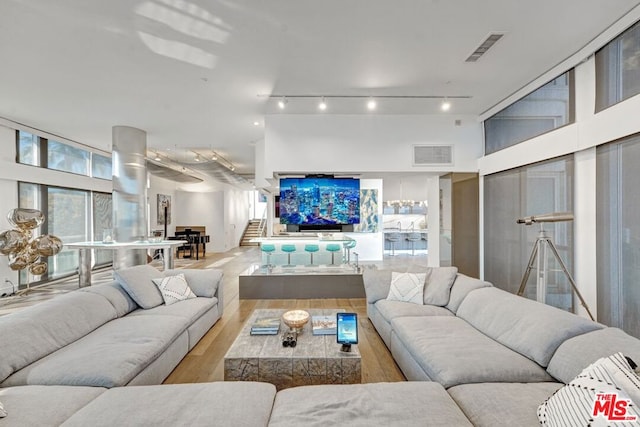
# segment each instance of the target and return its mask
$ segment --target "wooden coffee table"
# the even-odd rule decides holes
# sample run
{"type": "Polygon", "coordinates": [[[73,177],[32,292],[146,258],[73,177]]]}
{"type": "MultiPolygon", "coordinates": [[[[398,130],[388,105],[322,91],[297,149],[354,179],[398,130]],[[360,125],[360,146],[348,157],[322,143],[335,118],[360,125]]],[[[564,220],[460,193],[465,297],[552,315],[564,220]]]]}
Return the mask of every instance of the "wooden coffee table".
{"type": "MultiPolygon", "coordinates": [[[[350,353],[340,351],[341,345],[336,343],[336,335],[312,335],[311,320],[304,327],[298,338],[296,347],[282,347],[282,334],[289,329],[283,322],[278,335],[250,335],[251,326],[258,317],[281,316],[287,309],[257,309],[249,318],[238,336],[224,357],[224,379],[228,381],[262,381],[274,384],[278,390],[299,385],[322,384],[345,384],[361,382],[361,357],[357,345],[353,345],[350,353]]],[[[312,315],[334,315],[343,309],[304,309],[312,315]]]]}

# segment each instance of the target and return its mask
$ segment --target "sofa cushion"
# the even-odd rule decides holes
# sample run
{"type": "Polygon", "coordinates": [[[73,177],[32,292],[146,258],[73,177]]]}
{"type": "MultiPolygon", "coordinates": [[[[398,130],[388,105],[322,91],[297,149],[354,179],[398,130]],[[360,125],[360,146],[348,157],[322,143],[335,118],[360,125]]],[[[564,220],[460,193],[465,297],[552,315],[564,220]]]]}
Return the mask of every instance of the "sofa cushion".
{"type": "Polygon", "coordinates": [[[179,274],[184,274],[186,280],[194,294],[199,297],[206,297],[210,298],[217,295],[217,288],[222,285],[223,271],[219,269],[182,269],[178,270],[174,269],[164,271],[164,276],[169,276],[179,274]]]}
{"type": "MultiPolygon", "coordinates": [[[[424,371],[428,377],[448,388],[460,384],[487,382],[534,382],[553,381],[545,370],[534,362],[481,333],[462,319],[451,316],[423,316],[421,317],[396,317],[391,323],[394,333],[424,371]]],[[[392,340],[392,354],[394,351],[394,345],[392,340]]]]}
{"type": "Polygon", "coordinates": [[[380,300],[385,299],[388,295],[391,282],[392,272],[391,270],[378,270],[374,268],[366,267],[363,271],[363,281],[365,288],[366,295],[368,303],[374,303],[380,300]]]}
{"type": "Polygon", "coordinates": [[[640,341],[617,328],[605,328],[574,337],[562,343],[553,356],[549,363],[547,370],[552,376],[565,383],[569,382],[588,366],[597,360],[610,354],[620,352],[634,360],[636,363],[640,363],[640,341]]]}
{"type": "MultiPolygon", "coordinates": [[[[75,385],[105,387],[124,386],[161,355],[178,336],[185,331],[189,323],[186,319],[176,316],[148,316],[128,316],[110,321],[90,334],[43,358],[19,371],[4,381],[3,386],[24,385],[75,385]]],[[[188,343],[183,351],[186,355],[188,343]]]]}
{"type": "Polygon", "coordinates": [[[458,271],[457,267],[431,267],[426,269],[426,274],[424,294],[424,304],[429,304],[439,306],[443,306],[447,305],[449,301],[451,288],[456,278],[457,272],[458,271]]]}
{"type": "Polygon", "coordinates": [[[139,307],[117,281],[112,281],[112,282],[85,287],[80,289],[81,292],[87,292],[101,295],[111,303],[115,309],[119,318],[138,308],[139,307]]]}
{"type": "Polygon", "coordinates": [[[640,423],[640,414],[634,402],[640,401],[640,378],[635,374],[622,353],[618,353],[608,357],[602,358],[586,368],[574,379],[555,393],[538,408],[538,415],[540,423],[544,426],[557,427],[563,427],[595,425],[609,425],[610,417],[615,416],[624,417],[616,421],[635,421],[633,425],[640,423]]]}
{"type": "Polygon", "coordinates": [[[522,427],[539,427],[537,412],[538,405],[550,396],[564,384],[552,382],[538,382],[536,383],[492,383],[464,384],[453,387],[447,390],[449,394],[459,406],[470,421],[477,427],[511,427],[515,426],[522,427]]]}
{"type": "Polygon", "coordinates": [[[492,287],[491,283],[474,278],[458,273],[454,282],[451,288],[450,296],[448,304],[445,307],[454,313],[456,313],[461,303],[471,291],[485,287],[492,287]]]}
{"type": "Polygon", "coordinates": [[[152,280],[161,292],[164,301],[166,305],[171,305],[177,302],[189,299],[196,298],[196,296],[189,286],[183,274],[179,274],[174,276],[166,276],[162,278],[152,280]]]}
{"type": "Polygon", "coordinates": [[[160,315],[177,316],[186,319],[190,324],[202,316],[206,312],[216,305],[218,301],[216,298],[204,298],[196,297],[176,304],[159,306],[153,309],[139,309],[131,313],[129,316],[155,316],[160,315]]]}
{"type": "Polygon", "coordinates": [[[0,420],[0,426],[58,426],[66,420],[81,408],[106,391],[104,388],[92,387],[44,386],[18,386],[20,387],[0,388],[0,399],[5,405],[8,415],[5,419],[0,420]]]}
{"type": "Polygon", "coordinates": [[[399,383],[379,383],[348,385],[327,385],[305,386],[286,389],[277,393],[269,426],[293,426],[318,427],[343,425],[368,427],[381,426],[472,426],[440,385],[432,382],[401,382],[399,383]]]}
{"type": "Polygon", "coordinates": [[[111,320],[117,317],[116,311],[111,303],[101,295],[75,291],[49,300],[2,317],[0,324],[0,335],[2,342],[0,346],[0,383],[15,372],[59,349],[77,340],[111,320]]]}
{"type": "Polygon", "coordinates": [[[61,426],[67,427],[104,426],[153,426],[157,427],[192,426],[228,426],[251,427],[267,426],[276,391],[272,384],[251,382],[218,382],[214,383],[171,384],[152,386],[132,386],[111,389],[81,409],[61,426]]]}
{"type": "Polygon", "coordinates": [[[491,287],[479,289],[469,293],[457,310],[457,316],[465,320],[481,332],[502,344],[546,367],[557,348],[566,340],[573,337],[584,333],[603,328],[600,324],[554,307],[521,297],[496,288],[491,287]]]}
{"type": "Polygon", "coordinates": [[[398,301],[380,300],[374,304],[376,308],[388,322],[397,317],[404,316],[431,316],[435,315],[452,316],[453,314],[445,308],[432,305],[420,305],[398,301]]]}
{"type": "Polygon", "coordinates": [[[405,273],[392,272],[391,283],[387,300],[405,302],[423,305],[423,295],[425,278],[425,274],[405,273]]]}
{"type": "Polygon", "coordinates": [[[136,266],[114,271],[114,278],[118,281],[131,297],[140,307],[148,309],[160,305],[164,302],[161,294],[159,290],[152,280],[158,278],[164,277],[163,273],[149,265],[140,265],[136,266]]]}

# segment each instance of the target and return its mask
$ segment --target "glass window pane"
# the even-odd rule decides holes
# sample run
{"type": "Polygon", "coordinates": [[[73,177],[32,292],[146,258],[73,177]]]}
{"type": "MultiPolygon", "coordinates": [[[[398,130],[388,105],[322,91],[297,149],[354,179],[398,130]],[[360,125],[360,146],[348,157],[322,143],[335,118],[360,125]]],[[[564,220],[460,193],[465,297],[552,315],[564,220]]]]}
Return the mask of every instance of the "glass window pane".
{"type": "Polygon", "coordinates": [[[39,137],[30,133],[23,131],[16,131],[18,140],[18,162],[24,164],[39,166],[39,137]]]}
{"type": "MultiPolygon", "coordinates": [[[[88,230],[89,192],[55,187],[48,187],[47,233],[58,236],[65,243],[85,241],[89,240],[88,230]]],[[[48,258],[50,278],[54,278],[75,273],[78,267],[78,249],[64,249],[56,256],[48,258]]]]}
{"type": "Polygon", "coordinates": [[[112,179],[112,161],[111,157],[107,157],[94,153],[92,155],[92,177],[110,180],[112,179]]]}
{"type": "Polygon", "coordinates": [[[637,166],[640,161],[640,134],[618,142],[597,147],[597,222],[598,320],[607,325],[621,328],[631,335],[640,338],[640,222],[637,217],[640,210],[640,188],[637,184],[640,179],[640,171],[637,166]]]}
{"type": "Polygon", "coordinates": [[[85,150],[67,145],[56,141],[48,140],[48,152],[47,154],[48,168],[63,171],[84,175],[88,175],[89,159],[89,152],[85,150]]]}
{"type": "MultiPolygon", "coordinates": [[[[93,193],[93,241],[102,240],[103,230],[112,228],[112,195],[105,193],[93,193]]],[[[95,250],[95,265],[102,265],[111,263],[113,259],[113,251],[109,250],[95,250]]]]}
{"type": "Polygon", "coordinates": [[[597,52],[595,57],[596,71],[596,113],[630,97],[640,94],[640,21],[630,28],[597,52]]]}
{"type": "MultiPolygon", "coordinates": [[[[573,261],[573,231],[572,222],[539,223],[529,226],[517,224],[516,220],[523,217],[561,211],[573,211],[573,158],[565,157],[485,176],[484,181],[484,191],[485,279],[493,283],[498,287],[513,293],[517,293],[535,243],[539,235],[541,223],[556,246],[560,256],[571,272],[573,261]]],[[[546,303],[566,310],[573,311],[573,299],[569,281],[560,270],[558,263],[549,253],[549,261],[546,303]]],[[[522,295],[536,300],[536,275],[533,271],[522,295]]]]}
{"type": "Polygon", "coordinates": [[[485,153],[489,154],[521,142],[573,122],[574,116],[573,71],[569,71],[526,96],[488,119],[484,121],[485,135],[485,153]]]}

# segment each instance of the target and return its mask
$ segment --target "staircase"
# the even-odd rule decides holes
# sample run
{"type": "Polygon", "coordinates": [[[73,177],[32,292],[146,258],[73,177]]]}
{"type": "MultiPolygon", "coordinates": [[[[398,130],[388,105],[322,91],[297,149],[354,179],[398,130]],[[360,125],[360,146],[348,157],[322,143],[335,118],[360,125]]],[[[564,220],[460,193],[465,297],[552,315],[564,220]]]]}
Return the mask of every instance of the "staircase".
{"type": "Polygon", "coordinates": [[[255,220],[250,220],[245,230],[240,242],[240,246],[259,246],[259,243],[250,241],[255,238],[261,237],[260,226],[261,221],[258,219],[253,219],[255,220]]]}

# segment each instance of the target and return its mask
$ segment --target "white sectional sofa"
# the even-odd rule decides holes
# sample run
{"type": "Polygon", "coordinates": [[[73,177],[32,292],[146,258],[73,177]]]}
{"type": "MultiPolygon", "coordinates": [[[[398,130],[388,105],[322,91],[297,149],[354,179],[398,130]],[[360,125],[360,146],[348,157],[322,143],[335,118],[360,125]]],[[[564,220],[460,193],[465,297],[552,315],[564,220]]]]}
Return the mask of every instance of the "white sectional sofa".
{"type": "MultiPolygon", "coordinates": [[[[618,329],[608,328],[583,318],[503,292],[489,284],[446,269],[428,270],[423,301],[419,304],[387,300],[392,272],[367,269],[364,276],[369,316],[409,382],[295,387],[277,392],[272,384],[252,382],[229,382],[158,385],[187,349],[191,348],[221,313],[220,272],[182,270],[199,297],[173,304],[142,308],[140,304],[155,304],[151,288],[124,289],[118,282],[79,291],[0,319],[0,379],[0,400],[9,415],[0,419],[0,426],[195,426],[386,426],[538,426],[537,407],[595,360],[619,352],[640,361],[640,341],[618,329]],[[437,282],[446,286],[427,289],[437,282]]],[[[118,279],[127,284],[148,280],[149,271],[134,270],[132,275],[125,273],[118,279]]]]}
{"type": "Polygon", "coordinates": [[[640,341],[616,328],[610,328],[582,317],[495,288],[489,283],[460,274],[452,267],[428,269],[424,292],[426,301],[429,285],[435,288],[430,292],[449,296],[440,299],[440,305],[424,304],[387,300],[392,279],[392,271],[368,269],[364,272],[368,316],[391,352],[397,363],[409,381],[433,381],[442,385],[475,426],[538,426],[539,422],[536,413],[538,406],[592,363],[601,358],[620,352],[636,361],[640,361],[640,341]]]}
{"type": "Polygon", "coordinates": [[[163,273],[147,265],[134,267],[118,273],[113,282],[81,289],[0,318],[0,387],[26,385],[65,385],[99,387],[112,387],[132,385],[160,384],[222,315],[222,272],[218,270],[180,270],[185,276],[196,297],[168,305],[163,304],[162,295],[151,279],[178,274],[171,270],[163,273]]]}

